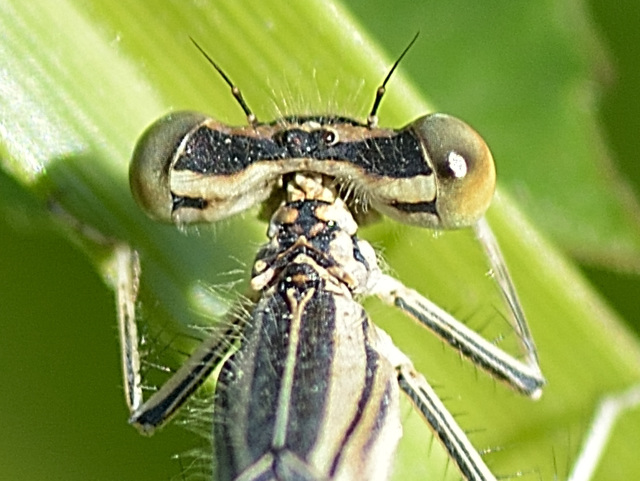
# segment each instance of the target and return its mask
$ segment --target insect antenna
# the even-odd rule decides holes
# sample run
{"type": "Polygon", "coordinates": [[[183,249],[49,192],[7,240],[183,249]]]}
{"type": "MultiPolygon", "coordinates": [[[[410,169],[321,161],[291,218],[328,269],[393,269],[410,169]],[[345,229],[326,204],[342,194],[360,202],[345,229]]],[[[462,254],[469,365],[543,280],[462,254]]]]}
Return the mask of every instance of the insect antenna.
{"type": "Polygon", "coordinates": [[[251,126],[255,127],[258,122],[255,115],[248,106],[245,101],[240,90],[230,79],[225,73],[207,53],[192,37],[189,37],[192,42],[195,46],[215,69],[231,89],[231,93],[241,107],[245,114],[248,122],[251,126]]]}
{"type": "Polygon", "coordinates": [[[391,76],[398,66],[400,62],[418,38],[420,32],[418,31],[410,42],[395,62],[388,73],[383,82],[377,89],[375,99],[370,113],[367,118],[367,124],[369,128],[374,128],[377,124],[377,111],[381,102],[382,98],[386,91],[386,85],[391,76]]]}

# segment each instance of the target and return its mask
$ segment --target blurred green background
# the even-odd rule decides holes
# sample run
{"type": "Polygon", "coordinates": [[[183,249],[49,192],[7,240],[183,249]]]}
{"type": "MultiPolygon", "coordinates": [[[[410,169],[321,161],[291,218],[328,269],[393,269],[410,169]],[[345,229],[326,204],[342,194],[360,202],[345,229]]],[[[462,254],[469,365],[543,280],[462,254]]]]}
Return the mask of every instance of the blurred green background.
{"type": "MultiPolygon", "coordinates": [[[[170,426],[160,435],[141,441],[138,433],[126,424],[127,414],[122,395],[113,295],[80,250],[50,230],[40,231],[33,225],[21,225],[17,219],[0,218],[0,371],[2,391],[0,399],[0,480],[163,480],[178,476],[182,469],[173,455],[192,446],[193,438],[179,427],[170,426]]],[[[636,48],[640,43],[640,3],[630,0],[615,3],[593,0],[586,4],[600,32],[611,61],[610,68],[596,73],[596,79],[604,84],[601,94],[599,115],[613,161],[633,187],[636,197],[640,194],[640,163],[637,158],[640,147],[640,63],[636,48]]],[[[392,17],[384,5],[378,7],[374,1],[345,2],[373,37],[393,56],[399,51],[411,34],[424,26],[412,10],[414,2],[396,2],[392,17]],[[391,35],[390,28],[402,33],[391,35]]],[[[584,272],[610,303],[636,330],[639,326],[638,297],[640,293],[640,277],[583,264],[584,272]]],[[[449,98],[445,88],[434,85],[428,94],[440,106],[457,113],[455,98],[449,98]]],[[[415,56],[404,62],[403,67],[410,77],[418,60],[415,56]]],[[[489,2],[487,8],[500,8],[500,2],[489,2]]],[[[480,19],[490,29],[489,14],[480,19]]],[[[430,12],[426,1],[419,13],[430,12]]],[[[428,38],[430,32],[422,31],[422,39],[428,38]]]]}

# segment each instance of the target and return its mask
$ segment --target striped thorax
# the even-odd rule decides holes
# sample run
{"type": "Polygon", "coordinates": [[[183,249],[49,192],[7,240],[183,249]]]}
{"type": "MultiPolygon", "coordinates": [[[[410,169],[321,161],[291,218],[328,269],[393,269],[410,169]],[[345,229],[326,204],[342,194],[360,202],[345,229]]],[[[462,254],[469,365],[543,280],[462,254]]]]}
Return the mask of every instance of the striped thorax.
{"type": "Polygon", "coordinates": [[[261,293],[239,351],[222,368],[216,394],[214,429],[216,463],[219,480],[297,479],[304,480],[386,480],[401,429],[398,406],[398,385],[394,368],[378,349],[377,333],[360,304],[353,300],[353,294],[366,288],[370,276],[378,273],[375,254],[369,244],[355,238],[356,223],[333,188],[323,186],[323,176],[297,174],[289,184],[288,200],[274,214],[268,231],[272,241],[259,251],[251,285],[261,293]]]}

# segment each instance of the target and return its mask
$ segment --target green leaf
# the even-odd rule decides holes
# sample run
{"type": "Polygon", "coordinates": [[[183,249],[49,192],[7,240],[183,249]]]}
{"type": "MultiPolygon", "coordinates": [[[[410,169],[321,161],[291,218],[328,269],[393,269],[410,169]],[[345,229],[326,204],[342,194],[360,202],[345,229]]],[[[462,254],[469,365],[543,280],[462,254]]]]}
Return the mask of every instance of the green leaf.
{"type": "MultiPolygon", "coordinates": [[[[143,216],[128,193],[127,164],[136,140],[146,125],[170,110],[191,109],[207,112],[224,122],[241,124],[246,121],[227,88],[188,40],[193,36],[236,82],[259,119],[266,120],[288,113],[330,111],[362,119],[367,115],[375,91],[396,56],[418,28],[423,34],[390,83],[380,113],[380,125],[398,127],[432,109],[419,91],[469,121],[487,136],[498,160],[501,178],[518,179],[521,171],[549,170],[543,159],[589,159],[600,143],[584,134],[590,124],[581,122],[574,137],[564,121],[576,108],[575,91],[568,88],[584,66],[580,51],[561,20],[565,4],[530,7],[499,3],[492,9],[465,2],[467,13],[431,4],[424,15],[404,14],[400,3],[387,15],[367,2],[369,20],[379,13],[389,27],[383,39],[393,45],[385,55],[343,7],[325,2],[163,2],[53,2],[6,3],[0,9],[2,68],[0,81],[3,214],[14,225],[21,226],[51,209],[62,233],[80,243],[101,272],[112,240],[129,241],[142,256],[142,307],[151,326],[173,335],[167,318],[184,327],[202,320],[201,286],[245,278],[257,245],[264,240],[265,226],[249,215],[184,235],[171,226],[158,226],[143,216]],[[556,65],[575,66],[568,75],[544,63],[550,51],[556,65]],[[420,90],[408,81],[406,71],[422,81],[420,90]],[[86,237],[98,232],[106,237],[97,244],[86,237]],[[558,104],[561,109],[545,117],[546,107],[558,104]],[[550,71],[562,79],[559,85],[549,81],[550,71]],[[436,50],[449,63],[431,58],[436,50]],[[505,93],[511,84],[518,88],[509,96],[505,93]],[[456,103],[444,93],[455,90],[456,103]],[[228,275],[243,266],[244,275],[228,275]],[[538,117],[523,117],[531,109],[538,117]]],[[[571,181],[550,184],[542,177],[501,188],[489,215],[503,248],[534,332],[548,386],[541,402],[523,399],[462,362],[436,339],[375,301],[367,303],[374,321],[385,328],[441,393],[466,430],[481,429],[471,436],[477,447],[495,446],[504,448],[485,457],[496,474],[540,473],[540,479],[553,479],[555,455],[559,479],[563,479],[599,397],[640,380],[640,355],[637,343],[576,271],[516,208],[514,199],[525,200],[527,214],[541,222],[526,198],[547,198],[539,207],[566,232],[585,220],[583,202],[571,181]]],[[[101,293],[100,304],[85,304],[88,286],[76,282],[79,269],[66,268],[78,254],[41,249],[3,269],[2,305],[9,305],[19,284],[35,282],[20,270],[51,271],[58,277],[48,288],[58,297],[45,322],[28,331],[33,310],[47,292],[32,288],[3,323],[2,339],[30,338],[33,346],[14,351],[2,348],[6,386],[27,384],[40,394],[32,406],[7,395],[11,407],[1,451],[11,479],[165,479],[179,475],[181,468],[167,463],[167,453],[184,451],[184,438],[153,460],[149,451],[182,435],[170,427],[147,442],[128,426],[119,381],[114,311],[101,293]],[[102,373],[92,345],[107,336],[107,369],[102,373]],[[59,359],[69,359],[59,378],[46,374],[59,359]],[[29,380],[20,371],[32,357],[37,367],[29,380]],[[114,418],[104,422],[104,403],[116,405],[114,418]]],[[[492,338],[507,330],[499,320],[502,307],[478,247],[469,232],[433,233],[387,222],[365,229],[361,235],[375,242],[398,277],[492,338]]],[[[458,478],[420,419],[407,407],[403,411],[405,431],[393,479],[458,478]]],[[[606,231],[615,231],[627,259],[637,255],[637,231],[611,193],[610,184],[593,184],[612,219],[598,220],[591,251],[611,240],[606,231]]],[[[630,479],[640,470],[631,435],[625,432],[596,479],[630,479]]],[[[569,168],[581,182],[593,181],[593,163],[557,167],[563,180],[569,168]]],[[[576,241],[557,235],[565,247],[576,241]]]]}
{"type": "MultiPolygon", "coordinates": [[[[596,82],[611,76],[611,66],[582,2],[555,1],[522,3],[514,2],[471,2],[467,0],[456,0],[447,2],[384,2],[374,5],[369,2],[352,2],[369,27],[387,45],[398,48],[411,34],[398,35],[394,33],[421,30],[423,36],[404,66],[421,89],[437,101],[438,108],[455,114],[479,128],[492,147],[498,165],[502,188],[507,188],[528,216],[563,248],[582,261],[629,272],[640,273],[640,201],[612,160],[603,139],[596,113],[602,87],[596,82]]],[[[620,5],[619,16],[626,10],[620,5]]]]}

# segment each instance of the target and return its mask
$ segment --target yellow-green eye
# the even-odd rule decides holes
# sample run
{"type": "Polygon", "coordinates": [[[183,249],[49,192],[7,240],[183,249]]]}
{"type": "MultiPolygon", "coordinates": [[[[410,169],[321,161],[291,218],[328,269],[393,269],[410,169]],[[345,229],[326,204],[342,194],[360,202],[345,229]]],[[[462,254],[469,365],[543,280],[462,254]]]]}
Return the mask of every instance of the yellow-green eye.
{"type": "Polygon", "coordinates": [[[407,127],[413,131],[419,140],[426,160],[434,171],[435,185],[435,208],[439,222],[433,227],[452,228],[464,227],[472,224],[482,216],[490,204],[495,188],[495,167],[491,153],[486,143],[478,133],[463,121],[445,114],[432,114],[418,119],[407,127]]]}
{"type": "Polygon", "coordinates": [[[135,199],[148,215],[157,220],[168,222],[172,221],[173,205],[172,193],[170,184],[171,180],[173,161],[180,149],[181,144],[191,131],[203,123],[207,119],[204,115],[193,112],[176,112],[168,115],[158,120],[148,127],[137,143],[132,158],[129,171],[130,186],[135,199]]]}

